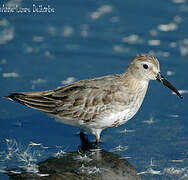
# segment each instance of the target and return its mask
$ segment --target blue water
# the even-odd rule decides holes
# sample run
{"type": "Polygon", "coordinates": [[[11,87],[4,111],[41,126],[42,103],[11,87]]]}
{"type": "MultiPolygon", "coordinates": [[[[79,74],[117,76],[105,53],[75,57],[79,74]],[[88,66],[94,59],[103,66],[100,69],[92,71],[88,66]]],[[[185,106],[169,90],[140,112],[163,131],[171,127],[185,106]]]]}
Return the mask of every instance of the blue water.
{"type": "MultiPolygon", "coordinates": [[[[123,72],[130,61],[137,53],[149,53],[157,57],[161,65],[161,73],[178,89],[183,93],[184,99],[180,100],[167,89],[157,82],[151,82],[147,95],[139,112],[126,124],[119,127],[105,130],[102,134],[102,142],[100,148],[116,153],[125,158],[136,168],[142,179],[166,179],[174,177],[178,179],[188,179],[188,144],[187,101],[188,85],[187,81],[188,73],[187,69],[188,65],[188,2],[184,0],[153,1],[145,0],[120,1],[115,0],[109,1],[103,0],[99,1],[89,0],[52,1],[48,0],[40,1],[7,0],[0,3],[0,7],[8,5],[30,8],[31,12],[24,13],[12,12],[14,13],[0,12],[0,96],[6,95],[12,92],[33,91],[52,89],[65,84],[67,80],[78,80],[123,72]],[[52,7],[55,12],[49,13],[42,13],[32,12],[32,4],[52,7]],[[126,127],[128,133],[123,133],[126,127]]],[[[13,156],[4,161],[5,156],[9,151],[10,144],[16,142],[22,147],[28,146],[32,142],[39,143],[50,148],[44,152],[37,160],[41,161],[60,150],[56,146],[60,146],[67,152],[77,150],[80,143],[78,135],[79,128],[60,124],[44,114],[1,98],[0,109],[0,166],[1,170],[14,167],[21,162],[13,156]]],[[[8,179],[8,176],[1,174],[0,179],[8,179]]],[[[89,134],[89,139],[94,140],[93,136],[89,134]]]]}

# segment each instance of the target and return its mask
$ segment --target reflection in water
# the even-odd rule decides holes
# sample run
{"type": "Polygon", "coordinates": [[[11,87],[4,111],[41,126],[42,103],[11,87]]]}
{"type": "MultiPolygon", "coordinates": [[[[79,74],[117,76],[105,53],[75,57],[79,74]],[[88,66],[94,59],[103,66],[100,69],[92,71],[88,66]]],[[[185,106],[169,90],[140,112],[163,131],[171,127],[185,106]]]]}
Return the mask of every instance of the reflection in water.
{"type": "MultiPolygon", "coordinates": [[[[136,169],[127,161],[123,159],[119,156],[110,152],[105,151],[100,149],[92,149],[95,147],[95,143],[90,143],[86,138],[82,137],[82,143],[77,152],[72,152],[61,155],[57,157],[53,157],[49,158],[43,162],[40,162],[38,165],[39,173],[36,174],[23,172],[21,173],[8,173],[8,174],[12,180],[27,180],[37,179],[54,180],[52,179],[61,180],[80,180],[78,179],[87,180],[142,180],[137,174],[136,169]]],[[[16,170],[13,171],[16,172],[16,170]]]]}

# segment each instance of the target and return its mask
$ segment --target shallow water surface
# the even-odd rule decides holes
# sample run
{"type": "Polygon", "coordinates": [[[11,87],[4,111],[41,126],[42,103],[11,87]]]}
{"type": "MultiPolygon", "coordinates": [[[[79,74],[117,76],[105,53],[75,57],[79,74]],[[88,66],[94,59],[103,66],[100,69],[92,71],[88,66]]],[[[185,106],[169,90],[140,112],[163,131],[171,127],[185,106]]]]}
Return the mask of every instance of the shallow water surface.
{"type": "MultiPolygon", "coordinates": [[[[183,100],[172,94],[170,90],[155,81],[151,82],[144,102],[138,113],[126,124],[116,128],[106,129],[102,133],[100,148],[104,151],[122,158],[129,162],[136,170],[141,179],[146,180],[181,179],[188,179],[188,163],[187,154],[188,144],[187,101],[188,85],[187,81],[188,73],[187,69],[188,65],[188,4],[186,0],[151,1],[147,0],[119,1],[92,1],[74,0],[64,1],[51,0],[39,1],[8,0],[0,3],[0,7],[4,6],[28,8],[31,12],[0,12],[0,80],[1,84],[0,97],[13,92],[30,91],[37,91],[51,89],[82,79],[96,77],[116,73],[122,73],[132,58],[138,53],[148,53],[157,57],[161,65],[161,73],[183,94],[183,100]],[[54,12],[36,12],[32,11],[33,4],[38,6],[54,8],[54,12]]],[[[58,123],[44,114],[1,98],[0,109],[1,120],[0,133],[0,175],[0,180],[8,179],[7,170],[13,169],[12,174],[19,173],[22,169],[26,172],[38,173],[38,163],[62,153],[77,152],[80,145],[79,128],[58,123]]],[[[94,136],[88,133],[89,140],[94,140],[94,136]]]]}

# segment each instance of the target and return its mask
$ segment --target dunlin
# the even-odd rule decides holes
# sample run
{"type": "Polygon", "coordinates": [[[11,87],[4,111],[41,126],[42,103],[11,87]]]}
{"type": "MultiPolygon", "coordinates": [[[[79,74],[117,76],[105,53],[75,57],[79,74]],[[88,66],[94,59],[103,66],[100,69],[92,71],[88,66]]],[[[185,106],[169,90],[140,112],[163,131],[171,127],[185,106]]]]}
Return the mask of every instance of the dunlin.
{"type": "Polygon", "coordinates": [[[80,126],[82,131],[87,130],[91,131],[96,137],[96,142],[99,143],[101,131],[106,128],[119,126],[125,123],[135,115],[142,103],[148,87],[149,80],[157,80],[172,90],[181,98],[182,97],[178,90],[171,85],[161,74],[158,60],[151,55],[145,54],[141,54],[134,57],[123,74],[115,74],[107,76],[91,79],[82,80],[69,85],[52,90],[37,92],[33,92],[13,93],[5,97],[46,113],[50,116],[55,118],[59,122],[75,126],[80,126]]]}

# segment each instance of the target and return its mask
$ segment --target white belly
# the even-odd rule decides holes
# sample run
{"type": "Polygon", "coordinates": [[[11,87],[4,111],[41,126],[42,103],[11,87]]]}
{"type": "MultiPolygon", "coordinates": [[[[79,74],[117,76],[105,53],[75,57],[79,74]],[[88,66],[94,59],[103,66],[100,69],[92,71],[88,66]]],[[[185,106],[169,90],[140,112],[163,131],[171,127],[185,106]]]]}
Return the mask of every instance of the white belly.
{"type": "Polygon", "coordinates": [[[118,112],[108,113],[104,116],[100,116],[102,117],[98,119],[94,121],[93,121],[89,124],[87,125],[91,128],[104,129],[110,127],[116,127],[125,123],[132,117],[135,113],[134,113],[129,109],[125,109],[125,110],[118,112]]]}

